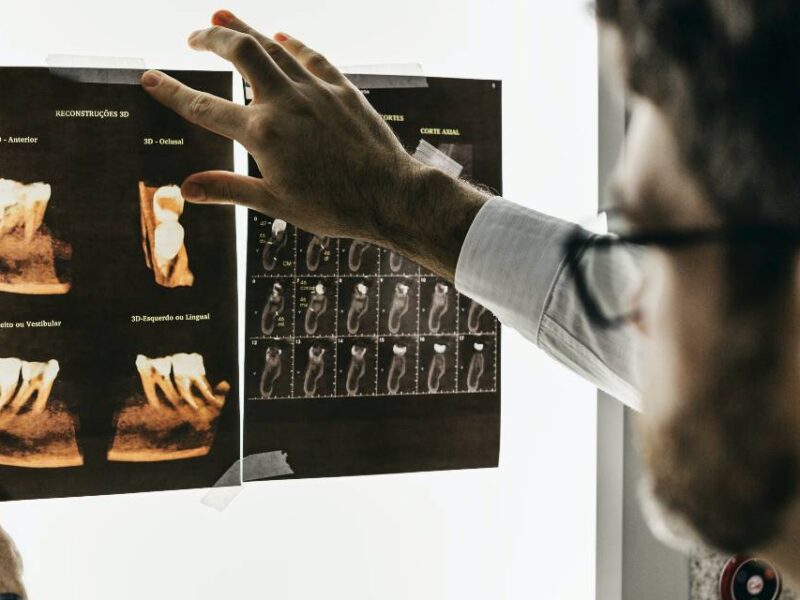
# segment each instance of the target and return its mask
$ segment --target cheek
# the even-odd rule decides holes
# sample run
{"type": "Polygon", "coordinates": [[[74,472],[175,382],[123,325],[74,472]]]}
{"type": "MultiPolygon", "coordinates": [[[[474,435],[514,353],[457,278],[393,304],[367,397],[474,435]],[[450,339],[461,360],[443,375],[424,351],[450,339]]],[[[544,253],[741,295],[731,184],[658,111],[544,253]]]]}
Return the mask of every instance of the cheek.
{"type": "Polygon", "coordinates": [[[680,291],[676,285],[675,275],[665,257],[655,253],[647,261],[644,271],[646,278],[642,284],[640,301],[641,313],[639,326],[643,333],[640,349],[641,378],[644,410],[650,417],[661,417],[666,415],[676,398],[682,395],[686,380],[682,357],[683,321],[680,317],[681,312],[680,291]]]}

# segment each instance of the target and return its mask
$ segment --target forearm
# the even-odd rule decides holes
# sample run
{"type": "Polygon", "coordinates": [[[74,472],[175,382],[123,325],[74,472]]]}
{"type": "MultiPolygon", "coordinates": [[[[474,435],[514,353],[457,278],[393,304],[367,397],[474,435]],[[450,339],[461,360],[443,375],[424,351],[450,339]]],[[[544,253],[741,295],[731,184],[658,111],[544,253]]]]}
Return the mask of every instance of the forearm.
{"type": "Polygon", "coordinates": [[[378,244],[398,252],[449,281],[454,281],[457,263],[463,242],[476,215],[491,195],[462,180],[456,179],[435,168],[421,165],[406,177],[401,187],[401,196],[394,202],[395,214],[385,210],[373,222],[378,244]]]}

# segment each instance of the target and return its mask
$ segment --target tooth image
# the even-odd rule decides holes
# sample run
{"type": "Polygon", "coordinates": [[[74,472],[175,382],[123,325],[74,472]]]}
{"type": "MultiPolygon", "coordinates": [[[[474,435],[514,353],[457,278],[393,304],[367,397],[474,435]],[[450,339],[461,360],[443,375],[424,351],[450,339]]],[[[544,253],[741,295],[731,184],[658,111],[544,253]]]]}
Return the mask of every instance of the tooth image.
{"type": "Polygon", "coordinates": [[[0,237],[9,233],[24,221],[24,209],[25,187],[23,184],[12,180],[0,179],[0,237]]]}
{"type": "Polygon", "coordinates": [[[322,346],[313,345],[309,348],[308,359],[305,371],[304,380],[304,393],[307,398],[316,395],[318,383],[324,372],[324,358],[325,350],[322,346]]]}
{"type": "Polygon", "coordinates": [[[0,358],[0,464],[20,467],[47,468],[79,466],[83,464],[83,458],[77,445],[75,420],[63,401],[53,396],[54,384],[60,370],[59,362],[55,358],[42,363],[13,358],[0,358]]]}
{"type": "Polygon", "coordinates": [[[279,348],[271,347],[267,347],[265,354],[265,361],[260,384],[260,390],[262,398],[268,398],[272,397],[274,389],[274,385],[281,373],[282,369],[282,352],[279,348]]]}
{"type": "Polygon", "coordinates": [[[221,408],[224,403],[224,397],[220,398],[214,395],[210,384],[206,377],[206,372],[202,355],[195,353],[190,354],[182,353],[172,355],[172,366],[176,387],[182,399],[194,409],[198,409],[204,400],[210,404],[221,408]],[[201,397],[197,397],[193,392],[193,388],[200,392],[201,397]]]}
{"type": "Polygon", "coordinates": [[[184,211],[185,202],[177,185],[168,185],[155,188],[139,182],[140,200],[140,216],[142,236],[142,245],[147,267],[153,271],[155,280],[158,285],[169,288],[194,285],[194,276],[189,267],[189,259],[185,244],[185,230],[179,221],[184,211]]]}
{"type": "Polygon", "coordinates": [[[393,345],[393,354],[387,378],[387,389],[390,394],[397,394],[400,389],[402,380],[406,372],[406,360],[407,346],[400,344],[393,345]]]}
{"type": "Polygon", "coordinates": [[[158,223],[171,222],[177,222],[184,211],[184,200],[178,186],[174,185],[169,185],[158,188],[153,195],[153,212],[158,223]]]}
{"type": "Polygon", "coordinates": [[[356,334],[359,330],[361,319],[368,309],[369,305],[368,288],[364,283],[359,283],[355,286],[347,318],[347,329],[349,334],[356,334]]]}
{"type": "Polygon", "coordinates": [[[12,411],[18,413],[36,393],[36,399],[30,411],[34,414],[40,414],[45,411],[52,387],[59,370],[59,363],[55,360],[51,360],[46,363],[22,361],[21,369],[22,383],[10,407],[12,411]]]}
{"type": "Polygon", "coordinates": [[[0,258],[0,291],[21,294],[52,295],[67,293],[70,288],[68,262],[71,257],[71,245],[54,238],[44,222],[45,213],[50,202],[52,190],[49,184],[39,182],[28,184],[0,178],[0,258]]]}
{"type": "Polygon", "coordinates": [[[346,391],[349,396],[354,396],[358,394],[360,383],[365,373],[365,357],[367,352],[367,348],[359,345],[353,345],[351,351],[351,357],[346,382],[346,391]]]}
{"type": "Polygon", "coordinates": [[[184,240],[184,228],[176,221],[168,221],[158,225],[155,229],[154,237],[154,246],[156,258],[156,264],[162,274],[165,278],[169,276],[170,264],[177,256],[183,246],[184,240]]]}
{"type": "Polygon", "coordinates": [[[474,352],[470,360],[467,375],[467,387],[469,391],[473,392],[478,390],[480,386],[480,382],[484,372],[485,366],[485,358],[483,354],[484,344],[477,342],[473,344],[474,352]]]}
{"type": "Polygon", "coordinates": [[[15,395],[19,381],[22,365],[22,361],[17,358],[0,358],[0,411],[12,400],[15,395]]]}
{"type": "Polygon", "coordinates": [[[265,271],[273,271],[277,263],[278,258],[277,256],[281,249],[286,245],[288,237],[287,234],[287,222],[280,219],[275,219],[272,224],[269,238],[264,246],[262,253],[262,265],[265,271]]]}
{"type": "Polygon", "coordinates": [[[261,322],[261,328],[263,335],[268,336],[273,334],[278,319],[284,309],[284,304],[283,287],[280,283],[275,282],[265,305],[262,311],[261,322]]]}
{"type": "Polygon", "coordinates": [[[308,304],[305,315],[304,324],[305,330],[308,335],[314,335],[318,327],[319,319],[327,310],[328,301],[325,294],[326,290],[325,286],[320,282],[315,287],[308,304]]]}
{"type": "Polygon", "coordinates": [[[395,273],[400,271],[402,267],[403,263],[403,257],[399,254],[393,251],[390,251],[389,262],[390,270],[395,273]]]}
{"type": "Polygon", "coordinates": [[[135,362],[141,384],[141,392],[133,388],[133,393],[125,399],[115,418],[115,435],[107,456],[109,461],[144,462],[175,460],[204,456],[209,452],[216,436],[216,426],[231,386],[224,380],[212,387],[208,379],[203,355],[196,353],[177,353],[172,355],[152,358],[139,354],[135,362]]]}
{"type": "Polygon", "coordinates": [[[24,200],[24,238],[26,242],[30,242],[43,223],[44,216],[51,194],[51,185],[42,183],[34,183],[26,186],[24,200]]]}
{"type": "Polygon", "coordinates": [[[428,325],[430,333],[438,333],[441,328],[441,322],[443,315],[447,313],[449,309],[449,286],[438,281],[435,286],[428,317],[428,325]]]}
{"type": "Polygon", "coordinates": [[[160,389],[166,401],[173,407],[178,405],[180,398],[171,379],[172,363],[171,357],[156,358],[152,359],[139,354],[135,362],[148,403],[154,409],[159,410],[164,406],[158,395],[160,389]]]}
{"type": "Polygon", "coordinates": [[[406,283],[398,282],[395,287],[388,318],[388,327],[391,333],[398,333],[401,327],[401,322],[403,317],[407,312],[409,308],[409,294],[410,288],[406,283]]]}
{"type": "Polygon", "coordinates": [[[431,360],[429,367],[427,382],[429,392],[434,393],[439,391],[441,380],[447,369],[445,353],[448,347],[444,344],[434,344],[434,354],[431,360]]]}
{"type": "Polygon", "coordinates": [[[318,236],[314,235],[307,246],[306,257],[306,267],[311,272],[316,272],[320,265],[322,254],[324,250],[326,250],[330,243],[330,238],[325,236],[318,236]]]}
{"type": "Polygon", "coordinates": [[[369,246],[369,244],[365,242],[357,240],[352,240],[350,246],[348,253],[348,267],[351,272],[357,272],[361,267],[363,255],[369,246]]]}
{"type": "Polygon", "coordinates": [[[480,327],[480,320],[487,309],[473,300],[470,305],[468,313],[468,330],[470,333],[474,333],[478,331],[480,327]]]}

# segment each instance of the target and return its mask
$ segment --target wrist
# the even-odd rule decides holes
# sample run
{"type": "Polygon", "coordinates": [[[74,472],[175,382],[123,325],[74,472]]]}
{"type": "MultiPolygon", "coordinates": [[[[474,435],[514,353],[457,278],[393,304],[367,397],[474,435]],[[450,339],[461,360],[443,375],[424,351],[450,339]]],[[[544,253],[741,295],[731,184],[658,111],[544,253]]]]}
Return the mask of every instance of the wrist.
{"type": "Polygon", "coordinates": [[[395,226],[386,228],[384,239],[385,244],[447,279],[453,280],[461,247],[475,216],[491,195],[462,180],[454,178],[440,170],[414,161],[407,175],[397,202],[399,221],[395,226]]]}

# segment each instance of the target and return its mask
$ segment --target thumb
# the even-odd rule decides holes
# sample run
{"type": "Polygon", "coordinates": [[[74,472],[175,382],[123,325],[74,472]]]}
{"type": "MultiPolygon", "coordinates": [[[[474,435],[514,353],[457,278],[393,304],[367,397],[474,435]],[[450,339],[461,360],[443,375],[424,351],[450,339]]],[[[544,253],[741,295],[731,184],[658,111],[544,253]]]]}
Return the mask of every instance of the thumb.
{"type": "Polygon", "coordinates": [[[266,190],[262,179],[239,175],[226,171],[207,171],[191,175],[185,179],[181,186],[181,193],[187,201],[200,204],[204,203],[215,204],[235,204],[261,211],[265,210],[274,200],[273,196],[266,190]]]}

